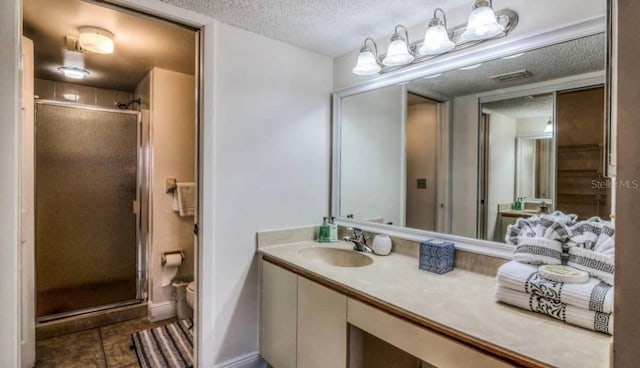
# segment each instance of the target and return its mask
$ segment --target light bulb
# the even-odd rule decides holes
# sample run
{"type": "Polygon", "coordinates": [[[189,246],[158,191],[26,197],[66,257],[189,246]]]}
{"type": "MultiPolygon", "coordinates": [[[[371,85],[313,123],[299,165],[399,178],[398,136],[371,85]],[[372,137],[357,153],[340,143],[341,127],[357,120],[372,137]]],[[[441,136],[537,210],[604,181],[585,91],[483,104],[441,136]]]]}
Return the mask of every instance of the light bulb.
{"type": "Polygon", "coordinates": [[[362,48],[358,57],[357,64],[353,69],[352,72],[357,75],[370,75],[377,74],[381,69],[376,57],[372,51],[366,48],[362,48]]]}
{"type": "Polygon", "coordinates": [[[477,0],[474,6],[474,9],[470,15],[465,31],[461,36],[462,40],[467,41],[475,41],[487,39],[494,37],[500,34],[504,31],[504,26],[498,23],[495,13],[486,0],[477,0]]]}
{"type": "Polygon", "coordinates": [[[435,55],[444,53],[452,49],[456,46],[450,39],[445,27],[442,25],[435,25],[428,28],[425,34],[425,39],[423,44],[419,50],[419,53],[423,55],[435,55]]]}
{"type": "Polygon", "coordinates": [[[414,60],[414,56],[410,54],[407,44],[405,40],[400,38],[396,34],[392,39],[392,41],[388,48],[386,57],[384,58],[383,63],[384,65],[392,67],[405,65],[410,63],[414,60]]]}
{"type": "Polygon", "coordinates": [[[62,66],[64,67],[59,67],[58,70],[59,71],[63,73],[65,77],[72,79],[78,79],[78,80],[82,79],[86,76],[89,75],[89,72],[83,69],[72,67],[66,67],[62,66]]]}

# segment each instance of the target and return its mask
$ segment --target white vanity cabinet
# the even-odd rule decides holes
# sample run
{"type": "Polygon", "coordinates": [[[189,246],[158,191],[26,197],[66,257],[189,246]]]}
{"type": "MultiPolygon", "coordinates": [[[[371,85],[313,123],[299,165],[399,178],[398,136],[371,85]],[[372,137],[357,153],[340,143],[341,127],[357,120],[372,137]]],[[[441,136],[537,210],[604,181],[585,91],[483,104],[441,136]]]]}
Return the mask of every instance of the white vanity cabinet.
{"type": "Polygon", "coordinates": [[[329,367],[346,368],[347,360],[347,297],[307,279],[298,277],[298,315],[297,360],[298,367],[311,368],[324,368],[329,367]]]}
{"type": "Polygon", "coordinates": [[[302,367],[307,368],[323,367],[346,368],[347,362],[347,297],[343,295],[268,262],[262,261],[260,349],[261,356],[273,367],[282,368],[302,367]]]}
{"type": "Polygon", "coordinates": [[[260,348],[260,355],[274,367],[283,368],[296,368],[297,324],[297,308],[298,276],[270,263],[262,261],[261,301],[260,348]]]}

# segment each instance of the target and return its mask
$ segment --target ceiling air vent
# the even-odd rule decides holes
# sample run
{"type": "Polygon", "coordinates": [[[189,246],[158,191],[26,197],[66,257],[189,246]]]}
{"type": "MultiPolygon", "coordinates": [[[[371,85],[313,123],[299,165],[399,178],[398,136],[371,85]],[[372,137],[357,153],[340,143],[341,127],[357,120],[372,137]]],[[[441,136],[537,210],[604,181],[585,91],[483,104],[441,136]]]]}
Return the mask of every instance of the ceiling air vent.
{"type": "Polygon", "coordinates": [[[489,77],[491,79],[496,81],[497,82],[506,82],[521,79],[527,78],[533,75],[532,74],[532,73],[527,70],[520,70],[518,71],[502,74],[489,77]]]}

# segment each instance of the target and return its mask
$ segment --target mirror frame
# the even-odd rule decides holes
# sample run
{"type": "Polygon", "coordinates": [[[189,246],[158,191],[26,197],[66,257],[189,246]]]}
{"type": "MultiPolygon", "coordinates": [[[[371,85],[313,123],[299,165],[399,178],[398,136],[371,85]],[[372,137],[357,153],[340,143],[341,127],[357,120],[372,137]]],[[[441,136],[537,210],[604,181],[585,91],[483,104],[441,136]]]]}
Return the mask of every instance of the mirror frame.
{"type": "MultiPolygon", "coordinates": [[[[612,30],[610,22],[611,0],[607,4],[607,15],[554,30],[537,34],[523,39],[513,39],[505,38],[453,53],[444,55],[442,57],[370,79],[354,86],[336,90],[332,94],[332,134],[331,183],[331,215],[335,217],[337,225],[358,227],[366,231],[385,234],[397,238],[413,241],[419,241],[434,237],[451,241],[456,244],[456,249],[473,253],[505,259],[512,259],[513,246],[507,244],[448,234],[390,225],[373,223],[347,218],[340,216],[341,133],[342,105],[343,98],[395,85],[403,85],[422,77],[452,70],[468,65],[490,61],[503,57],[605,32],[607,39],[607,49],[609,49],[612,30]]],[[[603,83],[610,74],[611,62],[611,52],[606,52],[607,58],[605,62],[605,71],[591,81],[579,81],[578,85],[603,83]]],[[[605,132],[611,131],[611,118],[608,98],[605,104],[605,132]]],[[[504,93],[493,97],[489,91],[479,99],[479,104],[507,97],[504,93]]],[[[605,83],[605,91],[610,91],[611,83],[605,83]]],[[[566,86],[570,87],[576,83],[568,82],[566,86]]],[[[445,204],[450,207],[450,203],[445,204]]]]}

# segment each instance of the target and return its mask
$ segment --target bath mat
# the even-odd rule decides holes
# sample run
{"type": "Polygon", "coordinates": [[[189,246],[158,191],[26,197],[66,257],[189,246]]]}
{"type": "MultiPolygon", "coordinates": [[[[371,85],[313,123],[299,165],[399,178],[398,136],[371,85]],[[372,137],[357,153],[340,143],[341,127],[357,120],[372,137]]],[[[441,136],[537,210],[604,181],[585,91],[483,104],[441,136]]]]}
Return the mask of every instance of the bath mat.
{"type": "Polygon", "coordinates": [[[135,351],[141,368],[193,368],[193,324],[192,320],[180,320],[175,322],[162,326],[136,332],[131,335],[135,351]]]}

